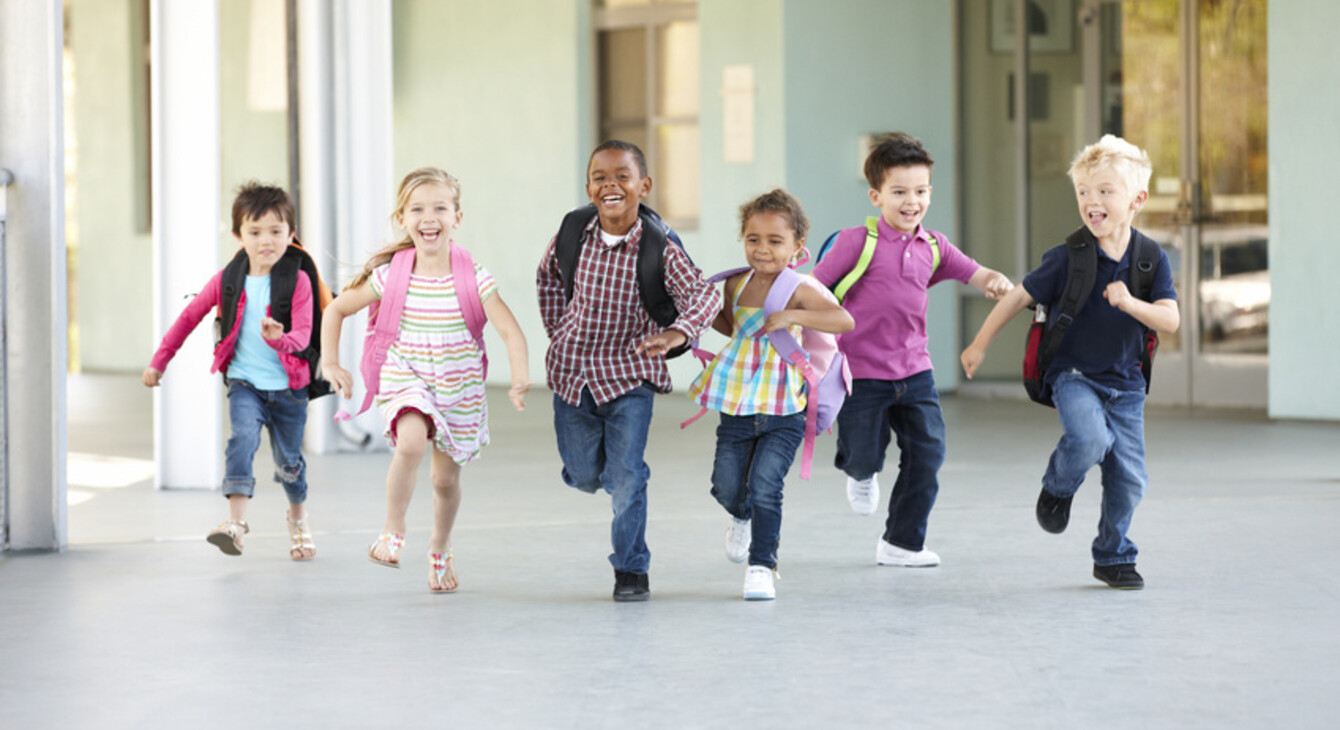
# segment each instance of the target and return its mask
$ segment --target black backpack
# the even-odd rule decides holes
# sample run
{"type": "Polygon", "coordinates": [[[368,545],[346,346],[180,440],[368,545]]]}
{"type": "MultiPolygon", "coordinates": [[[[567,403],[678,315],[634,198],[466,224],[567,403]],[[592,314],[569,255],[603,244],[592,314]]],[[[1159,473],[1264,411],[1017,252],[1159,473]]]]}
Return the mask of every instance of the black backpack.
{"type": "MultiPolygon", "coordinates": [[[[1060,299],[1049,316],[1046,307],[1040,303],[1035,305],[1035,316],[1027,334],[1023,371],[1023,382],[1030,399],[1035,402],[1054,407],[1050,385],[1044,383],[1047,371],[1075,317],[1082,311],[1095,283],[1097,267],[1097,246],[1086,228],[1081,227],[1067,237],[1068,271],[1060,299]]],[[[1129,286],[1132,296],[1147,301],[1160,255],[1159,245],[1137,230],[1133,229],[1129,286]]],[[[1148,393],[1151,377],[1153,360],[1158,344],[1158,332],[1142,327],[1144,333],[1140,367],[1148,393]]]]}
{"type": "MultiPolygon", "coordinates": [[[[286,332],[292,328],[292,300],[299,272],[307,273],[312,289],[312,333],[307,348],[293,354],[307,362],[311,380],[306,390],[310,400],[332,393],[331,383],[321,378],[319,369],[322,310],[320,291],[320,278],[315,263],[300,245],[290,245],[270,272],[271,287],[270,316],[282,324],[286,332]]],[[[231,332],[235,324],[238,300],[244,290],[250,264],[246,250],[240,250],[225,267],[222,274],[219,313],[216,319],[216,344],[231,332]]]]}
{"type": "MultiPolygon", "coordinates": [[[[642,234],[639,244],[637,267],[637,276],[640,298],[651,319],[662,327],[670,327],[680,316],[665,286],[664,252],[668,241],[683,249],[682,241],[651,207],[639,203],[639,216],[642,221],[642,234]]],[[[583,234],[587,226],[597,214],[595,204],[590,204],[573,210],[565,215],[557,235],[555,251],[566,301],[571,301],[574,288],[575,273],[585,238],[583,234]]],[[[665,354],[668,359],[689,351],[691,345],[687,343],[665,354]]]]}

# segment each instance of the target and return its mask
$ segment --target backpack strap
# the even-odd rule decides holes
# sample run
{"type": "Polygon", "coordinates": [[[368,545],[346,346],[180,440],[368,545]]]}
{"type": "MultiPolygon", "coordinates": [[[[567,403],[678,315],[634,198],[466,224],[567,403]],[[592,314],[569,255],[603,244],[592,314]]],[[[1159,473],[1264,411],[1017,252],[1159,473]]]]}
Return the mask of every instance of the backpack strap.
{"type": "Polygon", "coordinates": [[[863,275],[867,269],[874,254],[878,238],[878,217],[872,216],[866,218],[867,233],[863,248],[854,267],[836,284],[833,290],[839,302],[843,301],[848,291],[863,275]]]}
{"type": "Polygon", "coordinates": [[[1097,267],[1097,248],[1086,228],[1081,227],[1066,238],[1067,260],[1067,275],[1060,299],[1049,315],[1050,323],[1043,334],[1038,357],[1040,372],[1044,378],[1052,360],[1059,349],[1065,334],[1085,305],[1095,283],[1097,267]]]}
{"type": "Polygon", "coordinates": [[[220,284],[220,298],[216,320],[216,346],[231,333],[236,324],[237,307],[241,294],[245,288],[245,280],[249,270],[249,257],[244,249],[240,249],[233,259],[224,267],[220,284]]]}
{"type": "MultiPolygon", "coordinates": [[[[766,334],[773,348],[783,360],[794,366],[804,379],[807,387],[807,398],[804,441],[802,451],[800,477],[806,480],[810,478],[815,443],[818,430],[819,396],[819,375],[810,362],[809,355],[786,328],[766,334]]],[[[780,272],[770,288],[764,303],[765,317],[785,309],[803,278],[790,267],[780,272]]]]}
{"type": "MultiPolygon", "coordinates": [[[[414,266],[415,250],[411,247],[397,252],[392,258],[380,301],[369,310],[369,332],[365,339],[361,367],[365,388],[365,398],[356,416],[367,410],[371,405],[379,388],[379,372],[387,357],[387,351],[398,335],[401,316],[406,298],[410,276],[414,266]]],[[[343,410],[335,415],[336,421],[348,420],[353,417],[343,410]]]]}
{"type": "Polygon", "coordinates": [[[483,308],[476,277],[473,258],[466,248],[452,241],[451,248],[452,273],[456,296],[468,329],[482,355],[484,377],[487,378],[488,362],[483,336],[483,331],[487,318],[483,308]]]}
{"type": "MultiPolygon", "coordinates": [[[[1151,291],[1161,252],[1159,245],[1140,231],[1132,228],[1130,286],[1132,295],[1144,301],[1151,301],[1151,291]]],[[[1142,338],[1140,356],[1140,368],[1146,384],[1145,390],[1148,394],[1151,383],[1153,359],[1159,344],[1158,331],[1142,326],[1142,338]]]]}

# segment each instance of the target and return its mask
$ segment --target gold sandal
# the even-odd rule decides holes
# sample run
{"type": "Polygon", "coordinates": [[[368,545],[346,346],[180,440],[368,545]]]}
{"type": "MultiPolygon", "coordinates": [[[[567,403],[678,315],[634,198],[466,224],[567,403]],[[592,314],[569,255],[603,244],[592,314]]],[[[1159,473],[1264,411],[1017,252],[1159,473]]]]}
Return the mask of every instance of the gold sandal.
{"type": "Polygon", "coordinates": [[[235,556],[241,556],[243,548],[243,536],[249,532],[249,527],[245,521],[238,521],[228,520],[221,523],[208,534],[206,540],[217,547],[225,554],[235,556]]]}
{"type": "Polygon", "coordinates": [[[398,554],[405,541],[404,535],[390,532],[380,534],[378,538],[369,546],[368,551],[369,560],[377,564],[393,568],[400,568],[400,564],[398,554]],[[383,543],[386,545],[390,558],[384,560],[376,557],[376,548],[383,543]]]}
{"type": "Polygon", "coordinates": [[[455,592],[460,586],[452,564],[452,553],[449,549],[445,555],[428,552],[432,573],[431,577],[436,577],[436,588],[430,580],[429,590],[435,594],[445,594],[455,592]],[[450,588],[442,588],[445,576],[450,568],[455,585],[450,588]]]}
{"type": "Polygon", "coordinates": [[[311,560],[315,555],[314,539],[307,526],[307,516],[294,520],[286,514],[286,519],[291,542],[290,547],[290,556],[292,560],[297,561],[311,560]],[[310,550],[311,554],[304,554],[310,550]]]}

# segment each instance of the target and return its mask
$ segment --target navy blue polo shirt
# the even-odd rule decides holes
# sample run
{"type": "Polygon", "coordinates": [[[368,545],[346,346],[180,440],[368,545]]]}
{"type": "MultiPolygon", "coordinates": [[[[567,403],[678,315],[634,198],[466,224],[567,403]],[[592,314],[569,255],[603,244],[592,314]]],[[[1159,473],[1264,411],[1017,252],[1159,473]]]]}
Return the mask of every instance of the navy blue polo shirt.
{"type": "MultiPolygon", "coordinates": [[[[1131,288],[1130,261],[1134,246],[1129,244],[1120,261],[1115,261],[1098,246],[1095,283],[1087,302],[1066,333],[1046,375],[1046,382],[1051,383],[1058,373],[1075,369],[1102,385],[1123,390],[1144,390],[1145,383],[1140,371],[1140,356],[1143,345],[1143,327],[1136,319],[1111,305],[1103,296],[1106,286],[1119,278],[1131,288]]],[[[1058,303],[1063,291],[1068,269],[1068,255],[1063,243],[1045,252],[1040,265],[1026,276],[1022,285],[1034,300],[1046,306],[1050,314],[1058,303]]],[[[1154,301],[1165,299],[1177,300],[1170,263],[1161,248],[1148,299],[1154,301]]],[[[1091,243],[1097,246],[1096,239],[1086,231],[1091,243]]]]}

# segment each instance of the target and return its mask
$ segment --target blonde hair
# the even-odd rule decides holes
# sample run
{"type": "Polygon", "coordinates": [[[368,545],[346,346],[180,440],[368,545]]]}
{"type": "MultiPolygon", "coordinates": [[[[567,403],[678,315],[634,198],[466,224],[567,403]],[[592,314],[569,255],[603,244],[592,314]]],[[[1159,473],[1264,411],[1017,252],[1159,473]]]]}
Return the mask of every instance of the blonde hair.
{"type": "MultiPolygon", "coordinates": [[[[421,167],[407,174],[400,183],[397,194],[395,207],[391,215],[392,220],[401,217],[413,192],[419,187],[426,184],[437,184],[445,186],[452,191],[453,204],[459,212],[461,192],[459,181],[453,176],[440,168],[432,167],[421,167]]],[[[402,250],[413,247],[413,242],[408,233],[402,240],[381,249],[374,253],[355,277],[344,289],[349,290],[357,288],[367,281],[375,269],[390,262],[394,255],[402,250]]]]}
{"type": "Polygon", "coordinates": [[[1135,145],[1122,138],[1107,133],[1096,142],[1083,148],[1074,159],[1068,171],[1068,175],[1074,184],[1078,179],[1091,177],[1101,168],[1111,168],[1123,179],[1131,196],[1147,191],[1152,172],[1152,164],[1147,153],[1135,145]]]}

